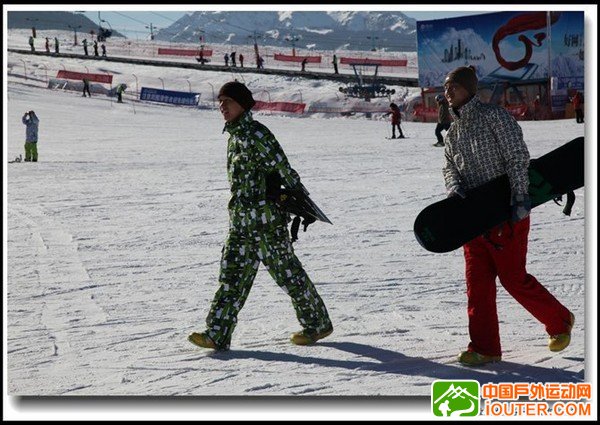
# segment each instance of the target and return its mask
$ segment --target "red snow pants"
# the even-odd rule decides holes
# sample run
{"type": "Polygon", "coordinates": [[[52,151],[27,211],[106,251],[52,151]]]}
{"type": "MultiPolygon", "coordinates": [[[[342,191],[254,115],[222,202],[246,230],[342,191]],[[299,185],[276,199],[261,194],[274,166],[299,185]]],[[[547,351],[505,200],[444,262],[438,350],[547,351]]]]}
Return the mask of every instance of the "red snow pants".
{"type": "Polygon", "coordinates": [[[488,236],[479,236],[463,246],[466,264],[466,276],[470,342],[467,350],[494,357],[501,355],[501,349],[496,300],[496,276],[506,291],[540,322],[544,324],[546,332],[551,335],[568,332],[567,324],[570,320],[569,311],[545,288],[539,283],[537,279],[526,272],[526,258],[530,221],[529,217],[512,224],[506,223],[493,229],[488,236]]]}

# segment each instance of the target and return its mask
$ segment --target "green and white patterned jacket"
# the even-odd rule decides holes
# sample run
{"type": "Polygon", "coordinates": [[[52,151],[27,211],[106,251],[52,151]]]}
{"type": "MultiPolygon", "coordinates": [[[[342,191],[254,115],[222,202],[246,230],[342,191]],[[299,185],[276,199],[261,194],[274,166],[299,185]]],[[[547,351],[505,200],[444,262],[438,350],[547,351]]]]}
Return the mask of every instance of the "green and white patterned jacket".
{"type": "Polygon", "coordinates": [[[226,124],[224,130],[230,134],[227,151],[227,165],[228,179],[231,191],[231,196],[228,206],[230,217],[230,227],[249,232],[260,230],[267,230],[271,227],[283,223],[287,223],[288,215],[282,212],[274,202],[267,199],[266,192],[266,176],[272,172],[277,172],[281,178],[282,183],[286,188],[295,189],[300,187],[300,177],[290,165],[286,156],[276,138],[266,126],[254,120],[251,112],[247,111],[235,122],[226,124]]]}

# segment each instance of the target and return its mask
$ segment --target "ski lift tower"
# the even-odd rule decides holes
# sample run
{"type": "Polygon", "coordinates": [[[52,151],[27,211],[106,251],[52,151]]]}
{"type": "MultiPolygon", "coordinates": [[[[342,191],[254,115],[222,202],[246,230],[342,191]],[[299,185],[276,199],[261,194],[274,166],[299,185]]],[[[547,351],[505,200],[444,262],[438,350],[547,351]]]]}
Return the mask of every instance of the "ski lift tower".
{"type": "Polygon", "coordinates": [[[380,65],[378,63],[360,62],[350,64],[352,65],[356,81],[354,85],[348,85],[345,87],[340,87],[339,91],[350,97],[361,98],[368,102],[373,98],[388,97],[395,93],[395,89],[387,89],[387,87],[378,82],[378,69],[380,65]],[[367,74],[370,80],[370,83],[367,82],[367,74]]]}

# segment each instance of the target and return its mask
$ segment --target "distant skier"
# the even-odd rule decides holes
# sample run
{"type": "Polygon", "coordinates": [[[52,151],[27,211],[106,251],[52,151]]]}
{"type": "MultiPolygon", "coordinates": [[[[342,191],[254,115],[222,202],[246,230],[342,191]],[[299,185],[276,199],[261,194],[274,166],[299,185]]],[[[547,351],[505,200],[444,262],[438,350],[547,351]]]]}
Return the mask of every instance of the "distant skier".
{"type": "Polygon", "coordinates": [[[535,98],[533,102],[533,116],[534,120],[540,120],[542,116],[541,101],[539,93],[535,98]]]}
{"type": "Polygon", "coordinates": [[[45,40],[45,47],[46,53],[50,53],[50,42],[48,37],[46,37],[45,40]]]}
{"type": "Polygon", "coordinates": [[[58,54],[59,52],[59,41],[57,37],[54,38],[55,44],[55,53],[58,54]]]}
{"type": "Polygon", "coordinates": [[[234,52],[236,51],[232,52],[230,56],[232,67],[236,67],[236,52],[234,52]]]}
{"type": "Polygon", "coordinates": [[[98,45],[98,41],[96,40],[94,40],[93,45],[94,52],[94,56],[98,57],[99,56],[98,45]]]}
{"type": "Polygon", "coordinates": [[[101,45],[102,57],[106,57],[107,56],[106,53],[106,47],[104,43],[102,44],[101,45]]]}
{"type": "Polygon", "coordinates": [[[88,46],[87,39],[83,39],[82,44],[83,44],[84,52],[85,56],[88,56],[88,46]]]}
{"type": "Polygon", "coordinates": [[[219,285],[206,320],[206,330],[201,333],[192,332],[189,336],[189,341],[201,347],[222,350],[229,348],[238,315],[248,296],[261,261],[280,287],[292,298],[292,304],[303,330],[291,334],[291,343],[298,345],[309,345],[331,334],[333,329],[326,307],[294,252],[287,227],[289,215],[279,208],[277,195],[268,190],[271,175],[277,176],[287,188],[301,191],[303,187],[297,173],[290,165],[279,143],[267,127],[254,120],[250,110],[255,104],[252,94],[244,84],[237,82],[228,82],[220,90],[218,96],[220,110],[226,122],[224,130],[230,133],[227,150],[227,169],[231,192],[229,204],[229,233],[222,253],[219,277],[219,285]]]}
{"type": "Polygon", "coordinates": [[[334,74],[339,74],[338,68],[338,64],[337,57],[334,53],[332,63],[334,67],[334,74]]]}
{"type": "Polygon", "coordinates": [[[229,66],[229,55],[226,53],[225,52],[224,58],[225,66],[229,66]]]}
{"type": "Polygon", "coordinates": [[[32,36],[29,37],[29,42],[30,48],[32,52],[35,52],[34,39],[34,37],[32,36]]]}
{"type": "Polygon", "coordinates": [[[459,354],[458,361],[470,367],[501,360],[502,354],[496,300],[496,276],[510,295],[539,321],[544,324],[546,332],[550,335],[548,346],[551,351],[561,351],[570,344],[574,315],[564,306],[526,270],[526,259],[530,221],[531,202],[528,193],[529,184],[528,169],[530,157],[519,123],[501,106],[482,103],[476,95],[478,80],[474,69],[470,67],[459,67],[449,73],[445,80],[444,87],[454,121],[445,138],[445,162],[443,173],[448,196],[465,197],[468,190],[478,187],[499,176],[507,173],[511,188],[511,220],[470,241],[463,247],[466,266],[467,308],[470,340],[467,349],[459,354]]]}
{"type": "Polygon", "coordinates": [[[396,139],[396,135],[395,131],[397,127],[399,134],[398,138],[405,138],[400,125],[401,121],[401,113],[400,109],[396,103],[391,103],[390,106],[391,113],[392,135],[392,139],[396,139]]]}
{"type": "Polygon", "coordinates": [[[576,122],[579,123],[584,123],[584,117],[582,105],[583,104],[583,100],[580,92],[576,91],[575,95],[571,98],[571,100],[576,116],[576,122]]]}
{"type": "Polygon", "coordinates": [[[240,64],[240,67],[244,68],[244,57],[242,53],[241,52],[238,56],[240,64]]]}
{"type": "Polygon", "coordinates": [[[89,80],[86,78],[84,78],[83,81],[83,93],[82,97],[86,97],[86,93],[91,97],[90,87],[89,80]]]}
{"type": "Polygon", "coordinates": [[[117,88],[117,96],[118,98],[117,103],[123,103],[122,100],[122,96],[127,87],[126,84],[119,84],[117,88]]]}
{"type": "Polygon", "coordinates": [[[305,68],[308,61],[308,59],[306,57],[302,60],[301,65],[301,72],[305,72],[305,68]]]}
{"type": "Polygon", "coordinates": [[[26,139],[24,147],[25,149],[25,162],[38,162],[38,154],[37,145],[38,139],[39,119],[33,110],[30,110],[23,115],[22,119],[22,123],[26,125],[26,139]]]}
{"type": "Polygon", "coordinates": [[[451,125],[452,121],[449,110],[448,102],[442,93],[434,97],[438,105],[438,120],[437,125],[435,131],[437,142],[432,146],[440,147],[444,147],[444,140],[442,135],[442,131],[448,131],[451,125]]]}

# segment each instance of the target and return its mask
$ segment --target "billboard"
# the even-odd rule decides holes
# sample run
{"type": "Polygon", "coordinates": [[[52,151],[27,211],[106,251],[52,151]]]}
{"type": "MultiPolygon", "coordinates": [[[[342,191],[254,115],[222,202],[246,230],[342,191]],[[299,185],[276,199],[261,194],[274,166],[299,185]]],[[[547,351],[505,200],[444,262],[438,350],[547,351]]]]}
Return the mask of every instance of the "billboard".
{"type": "Polygon", "coordinates": [[[527,12],[519,11],[493,13],[463,17],[417,22],[419,81],[420,87],[441,87],[448,72],[460,66],[474,65],[481,84],[499,82],[527,82],[528,80],[553,79],[556,88],[578,85],[582,90],[584,71],[583,53],[584,31],[584,12],[527,12]]]}

